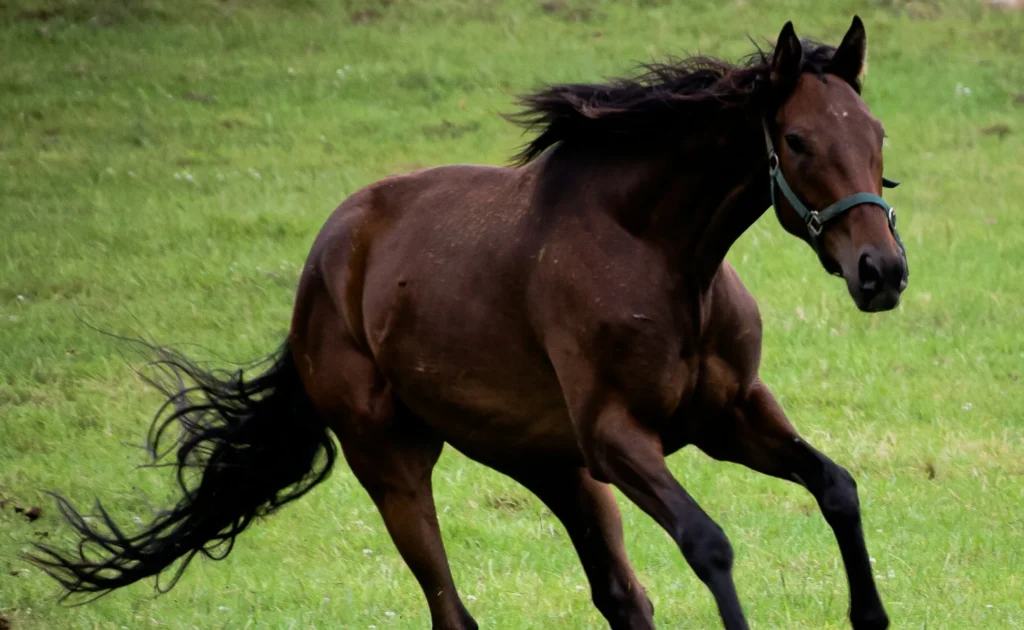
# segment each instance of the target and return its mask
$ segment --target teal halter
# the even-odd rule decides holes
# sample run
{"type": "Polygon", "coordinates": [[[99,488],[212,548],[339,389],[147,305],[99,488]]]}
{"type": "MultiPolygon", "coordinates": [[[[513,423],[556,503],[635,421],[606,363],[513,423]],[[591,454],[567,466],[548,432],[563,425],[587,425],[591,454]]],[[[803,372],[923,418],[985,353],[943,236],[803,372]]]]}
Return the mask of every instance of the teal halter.
{"type": "MultiPolygon", "coordinates": [[[[821,236],[827,224],[855,206],[863,204],[872,204],[881,207],[886,213],[890,230],[895,240],[905,255],[905,247],[896,229],[896,217],[894,209],[880,196],[865,192],[855,193],[843,198],[820,211],[809,209],[797,196],[787,183],[782,172],[780,160],[773,143],[766,122],[762,121],[768,153],[771,197],[772,203],[777,215],[779,211],[776,201],[776,187],[783,195],[807,226],[810,244],[824,265],[825,259],[821,250],[821,236]]],[[[882,182],[884,188],[895,188],[900,182],[883,177],[882,182]]]]}

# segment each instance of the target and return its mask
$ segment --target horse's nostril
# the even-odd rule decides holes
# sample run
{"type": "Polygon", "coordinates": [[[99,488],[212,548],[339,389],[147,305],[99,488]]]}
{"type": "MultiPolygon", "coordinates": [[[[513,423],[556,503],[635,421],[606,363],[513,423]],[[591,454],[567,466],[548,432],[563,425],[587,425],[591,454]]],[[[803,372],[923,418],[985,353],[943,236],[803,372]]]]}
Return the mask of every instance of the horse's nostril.
{"type": "Polygon", "coordinates": [[[860,258],[858,271],[861,291],[877,291],[880,287],[881,279],[881,273],[877,266],[868,253],[863,253],[860,258]]]}
{"type": "Polygon", "coordinates": [[[886,283],[890,286],[897,287],[901,292],[907,287],[907,267],[904,260],[901,258],[893,262],[886,271],[886,283]]]}

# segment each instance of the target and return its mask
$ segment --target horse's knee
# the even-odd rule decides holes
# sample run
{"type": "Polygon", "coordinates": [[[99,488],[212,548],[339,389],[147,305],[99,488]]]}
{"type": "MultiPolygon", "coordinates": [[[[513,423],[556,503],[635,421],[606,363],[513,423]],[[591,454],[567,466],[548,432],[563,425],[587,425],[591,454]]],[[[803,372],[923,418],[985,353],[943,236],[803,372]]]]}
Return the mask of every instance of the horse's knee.
{"type": "Polygon", "coordinates": [[[731,545],[727,537],[720,527],[709,519],[707,522],[691,528],[683,534],[681,546],[685,558],[698,577],[704,582],[708,582],[717,574],[731,571],[734,560],[734,553],[731,545]]]}
{"type": "Polygon", "coordinates": [[[828,522],[833,525],[842,525],[857,521],[860,517],[860,508],[856,482],[847,470],[834,464],[832,469],[828,471],[828,482],[825,487],[821,499],[821,506],[822,512],[828,522]]]}
{"type": "Polygon", "coordinates": [[[630,600],[627,590],[620,584],[614,581],[609,583],[600,585],[594,584],[592,587],[591,597],[596,608],[607,618],[615,618],[621,615],[622,609],[630,605],[630,600]]]}
{"type": "Polygon", "coordinates": [[[642,588],[615,580],[599,584],[592,584],[592,600],[595,606],[610,623],[612,628],[638,628],[647,627],[645,620],[653,619],[653,605],[642,588]]]}

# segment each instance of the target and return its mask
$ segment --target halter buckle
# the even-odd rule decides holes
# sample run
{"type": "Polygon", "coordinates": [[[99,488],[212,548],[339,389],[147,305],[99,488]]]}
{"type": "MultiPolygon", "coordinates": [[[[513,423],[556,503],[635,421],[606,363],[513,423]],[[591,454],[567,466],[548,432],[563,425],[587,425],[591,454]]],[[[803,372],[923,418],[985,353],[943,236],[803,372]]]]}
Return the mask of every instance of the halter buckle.
{"type": "Polygon", "coordinates": [[[889,207],[888,212],[887,212],[889,224],[892,229],[896,229],[896,221],[897,221],[894,207],[889,207]]]}
{"type": "Polygon", "coordinates": [[[811,212],[807,220],[807,226],[811,234],[815,237],[819,237],[823,229],[823,225],[820,220],[817,211],[811,211],[811,212]]]}
{"type": "Polygon", "coordinates": [[[777,171],[780,165],[780,161],[777,153],[773,150],[771,150],[768,157],[769,161],[769,171],[771,175],[774,175],[777,171]]]}

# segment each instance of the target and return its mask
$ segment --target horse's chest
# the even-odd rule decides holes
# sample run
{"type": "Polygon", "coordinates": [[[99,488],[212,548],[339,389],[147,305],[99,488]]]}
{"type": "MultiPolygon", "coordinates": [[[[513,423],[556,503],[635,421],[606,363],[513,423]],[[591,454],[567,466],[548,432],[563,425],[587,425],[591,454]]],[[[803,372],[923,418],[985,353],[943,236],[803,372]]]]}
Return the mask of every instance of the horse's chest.
{"type": "Polygon", "coordinates": [[[688,444],[699,442],[699,436],[704,434],[725,416],[731,414],[736,405],[746,394],[754,379],[744,368],[716,354],[693,357],[691,364],[695,366],[689,386],[680,398],[680,403],[671,416],[661,427],[660,432],[664,451],[668,454],[676,451],[688,444]]]}

